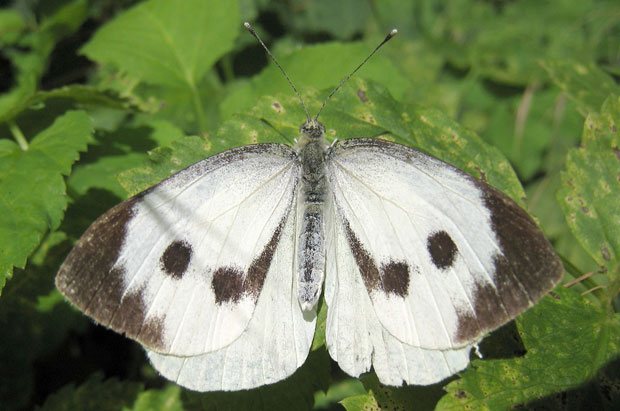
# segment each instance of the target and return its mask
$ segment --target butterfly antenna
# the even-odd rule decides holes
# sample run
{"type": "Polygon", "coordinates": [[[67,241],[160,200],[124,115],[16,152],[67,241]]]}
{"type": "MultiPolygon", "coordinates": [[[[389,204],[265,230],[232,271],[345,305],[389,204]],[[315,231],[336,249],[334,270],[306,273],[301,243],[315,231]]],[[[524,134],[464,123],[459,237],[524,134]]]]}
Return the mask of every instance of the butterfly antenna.
{"type": "Polygon", "coordinates": [[[380,48],[397,34],[397,29],[392,29],[386,36],[382,42],[356,67],[351,73],[341,80],[337,87],[333,89],[331,93],[327,96],[314,119],[316,121],[323,109],[326,105],[328,101],[341,87],[345,83],[377,52],[380,48]]]}
{"type": "Polygon", "coordinates": [[[311,119],[309,113],[301,95],[287,74],[267,47],[258,35],[255,30],[249,22],[245,22],[244,26],[257,40],[261,45],[272,60],[282,73],[294,91],[301,103],[303,109],[309,122],[311,119]]]}

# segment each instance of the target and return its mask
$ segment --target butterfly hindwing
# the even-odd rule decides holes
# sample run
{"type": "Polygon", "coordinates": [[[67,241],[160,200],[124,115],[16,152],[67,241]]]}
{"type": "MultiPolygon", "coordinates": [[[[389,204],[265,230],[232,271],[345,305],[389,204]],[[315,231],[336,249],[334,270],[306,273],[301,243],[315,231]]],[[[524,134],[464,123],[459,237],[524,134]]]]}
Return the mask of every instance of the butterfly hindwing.
{"type": "Polygon", "coordinates": [[[61,267],[56,280],[57,286],[76,306],[99,322],[138,341],[146,347],[159,353],[185,356],[196,355],[220,349],[238,338],[246,328],[252,316],[294,200],[300,169],[295,153],[287,145],[263,144],[230,150],[197,163],[144,192],[114,207],[94,222],[80,239],[61,267]]]}
{"type": "Polygon", "coordinates": [[[504,194],[449,165],[408,147],[375,139],[357,139],[336,143],[327,154],[327,174],[334,202],[335,224],[340,225],[340,235],[345,239],[378,319],[386,330],[403,344],[434,350],[460,349],[476,342],[486,333],[513,318],[535,302],[557,282],[562,272],[561,265],[552,248],[530,217],[504,194]]]}
{"type": "Polygon", "coordinates": [[[469,346],[455,350],[429,350],[405,344],[390,333],[381,323],[376,313],[345,232],[345,227],[339,221],[333,202],[329,202],[326,214],[328,219],[326,238],[327,261],[326,270],[325,301],[328,306],[326,330],[327,347],[331,356],[343,371],[356,377],[373,367],[379,379],[383,384],[400,386],[404,382],[410,384],[425,385],[437,382],[465,368],[469,361],[469,346]]]}
{"type": "Polygon", "coordinates": [[[248,389],[278,381],[287,377],[303,364],[309,352],[313,337],[316,319],[316,312],[303,312],[297,298],[298,276],[294,274],[299,263],[295,249],[298,236],[296,226],[296,213],[291,212],[280,236],[280,240],[275,250],[262,292],[259,298],[252,318],[241,336],[228,346],[209,353],[191,357],[178,357],[149,352],[148,355],[153,365],[161,374],[183,386],[197,391],[232,390],[248,389]]]}

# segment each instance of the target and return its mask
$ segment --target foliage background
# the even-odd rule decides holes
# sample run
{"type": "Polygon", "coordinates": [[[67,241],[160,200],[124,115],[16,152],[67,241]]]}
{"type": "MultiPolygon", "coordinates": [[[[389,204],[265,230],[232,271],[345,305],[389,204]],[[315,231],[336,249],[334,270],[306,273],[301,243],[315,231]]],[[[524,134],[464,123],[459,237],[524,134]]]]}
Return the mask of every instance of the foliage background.
{"type": "Polygon", "coordinates": [[[167,1],[55,0],[15,0],[0,11],[0,409],[161,409],[172,410],[260,408],[265,409],[500,409],[517,406],[546,409],[620,409],[618,288],[620,281],[620,4],[616,1],[458,0],[454,1],[202,0],[167,1]],[[395,26],[400,32],[327,107],[323,118],[331,137],[380,136],[404,142],[450,162],[506,191],[535,215],[565,262],[568,288],[561,286],[534,308],[487,338],[480,347],[486,359],[474,361],[464,373],[431,387],[383,388],[371,372],[359,380],[346,377],[327,356],[320,326],[309,361],[292,377],[281,383],[246,392],[198,394],[185,391],[157,377],[138,345],[95,325],[67,304],[53,286],[54,274],[73,243],[97,216],[118,202],[188,164],[227,148],[256,141],[291,142],[304,116],[285,81],[240,23],[252,20],[315,111],[325,94],[395,26]],[[273,110],[277,100],[285,110],[273,110]],[[588,279],[573,282],[587,272],[588,279]]]}

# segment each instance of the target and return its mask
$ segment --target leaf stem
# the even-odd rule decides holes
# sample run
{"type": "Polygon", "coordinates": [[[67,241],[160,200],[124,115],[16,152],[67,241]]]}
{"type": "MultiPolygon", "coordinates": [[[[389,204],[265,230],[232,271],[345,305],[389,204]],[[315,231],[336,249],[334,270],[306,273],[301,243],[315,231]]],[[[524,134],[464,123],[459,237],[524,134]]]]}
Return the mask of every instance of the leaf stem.
{"type": "Polygon", "coordinates": [[[607,296],[606,294],[607,300],[607,306],[609,311],[613,313],[615,308],[614,305],[614,301],[616,297],[620,291],[620,265],[616,265],[615,272],[609,275],[610,281],[607,287],[607,296]]]}
{"type": "Polygon", "coordinates": [[[9,121],[8,123],[9,127],[14,139],[15,139],[19,146],[23,151],[27,151],[29,148],[29,144],[18,125],[13,121],[9,121]]]}
{"type": "Polygon", "coordinates": [[[221,66],[224,79],[225,82],[231,82],[235,77],[232,60],[229,54],[228,54],[222,58],[221,62],[221,66]]]}
{"type": "Polygon", "coordinates": [[[199,132],[203,133],[206,129],[206,120],[203,105],[196,85],[192,82],[190,85],[192,96],[192,102],[196,115],[197,123],[199,128],[199,132]]]}

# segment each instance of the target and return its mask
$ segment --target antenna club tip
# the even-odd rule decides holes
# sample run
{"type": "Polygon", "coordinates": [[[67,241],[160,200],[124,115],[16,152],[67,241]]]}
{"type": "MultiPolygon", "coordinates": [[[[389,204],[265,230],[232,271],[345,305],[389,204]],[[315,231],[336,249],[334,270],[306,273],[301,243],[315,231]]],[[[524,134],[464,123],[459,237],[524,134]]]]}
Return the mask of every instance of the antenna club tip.
{"type": "Polygon", "coordinates": [[[243,23],[244,27],[249,30],[252,30],[253,28],[250,23],[246,21],[246,22],[243,23]]]}
{"type": "Polygon", "coordinates": [[[390,33],[391,36],[395,36],[398,32],[399,31],[395,28],[391,30],[390,33]]]}

